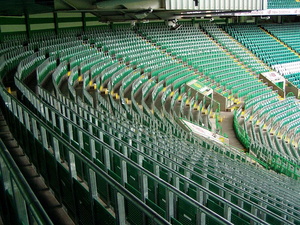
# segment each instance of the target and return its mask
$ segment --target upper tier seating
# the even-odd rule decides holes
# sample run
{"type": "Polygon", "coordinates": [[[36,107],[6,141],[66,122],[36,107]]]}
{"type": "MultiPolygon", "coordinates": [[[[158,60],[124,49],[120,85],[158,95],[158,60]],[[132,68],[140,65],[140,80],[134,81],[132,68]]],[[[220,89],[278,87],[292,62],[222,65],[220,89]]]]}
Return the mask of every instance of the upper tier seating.
{"type": "MultiPolygon", "coordinates": [[[[121,102],[127,102],[130,97],[131,108],[140,115],[144,113],[153,120],[153,113],[156,117],[160,117],[161,105],[169,101],[172,93],[179,89],[181,90],[181,94],[189,90],[184,90],[185,83],[198,77],[198,74],[181,64],[168,55],[162,54],[161,50],[150,44],[145,40],[139,36],[129,27],[116,27],[112,30],[108,28],[99,30],[90,30],[83,35],[84,38],[92,38],[96,46],[102,46],[105,51],[114,58],[124,63],[127,67],[117,73],[121,75],[115,73],[108,77],[101,73],[99,73],[91,76],[96,78],[96,88],[102,92],[110,92],[114,97],[119,98],[121,102]],[[153,99],[156,104],[151,103],[150,94],[146,98],[141,95],[142,89],[151,81],[156,81],[161,88],[156,88],[156,94],[153,99]],[[156,97],[162,95],[165,90],[172,90],[165,97],[165,102],[156,101],[156,97]],[[138,71],[132,73],[124,72],[132,68],[138,71]],[[110,82],[109,78],[118,79],[110,82]],[[133,84],[137,78],[140,80],[133,84]],[[117,88],[113,87],[112,84],[117,85],[117,88]],[[104,77],[107,82],[104,82],[104,77]]],[[[191,109],[187,110],[188,106],[184,106],[184,111],[181,117],[186,117],[200,111],[202,109],[196,110],[191,109]]],[[[203,119],[198,116],[193,117],[193,121],[197,123],[203,119]]],[[[198,102],[194,102],[194,108],[198,109],[198,102]]],[[[209,120],[206,120],[205,126],[210,127],[209,120]]],[[[172,115],[172,112],[167,112],[164,116],[172,115]]],[[[123,105],[128,112],[128,107],[123,105]]],[[[203,104],[203,108],[209,106],[203,104]]],[[[170,121],[172,125],[176,122],[170,121]]]]}
{"type": "Polygon", "coordinates": [[[268,72],[270,69],[250,51],[244,46],[235,39],[233,38],[220,27],[216,24],[215,23],[211,23],[205,22],[207,23],[200,23],[201,28],[202,28],[219,43],[226,49],[234,55],[240,61],[246,65],[253,71],[257,74],[264,72],[268,72]]]}
{"type": "MultiPolygon", "coordinates": [[[[299,58],[300,56],[300,45],[299,41],[300,31],[299,32],[300,24],[298,23],[288,24],[266,24],[262,26],[270,33],[277,38],[289,48],[290,48],[293,53],[299,58]]],[[[298,61],[281,65],[276,65],[275,68],[276,70],[281,72],[286,78],[295,84],[299,89],[300,85],[300,58],[298,61]]]]}
{"type": "MultiPolygon", "coordinates": [[[[251,158],[229,146],[203,138],[197,137],[181,128],[165,121],[171,118],[158,115],[151,118],[152,124],[143,122],[144,111],[139,111],[141,96],[136,95],[153,91],[151,96],[157,108],[163,104],[157,99],[170,97],[170,102],[181,97],[181,102],[194,102],[197,96],[191,97],[183,84],[194,76],[194,71],[184,67],[176,67],[179,63],[170,56],[185,42],[181,40],[168,45],[172,51],[161,51],[126,27],[119,27],[115,30],[106,28],[93,31],[81,36],[84,40],[76,46],[66,46],[63,54],[58,53],[56,48],[49,48],[47,52],[34,53],[23,48],[21,52],[16,52],[10,62],[0,61],[0,74],[2,78],[16,68],[7,65],[19,65],[14,78],[17,94],[16,98],[0,85],[1,104],[12,131],[37,169],[71,215],[81,224],[118,224],[123,222],[132,224],[300,224],[299,201],[299,181],[253,165],[251,158]],[[74,67],[70,67],[74,57],[72,49],[78,49],[77,56],[86,51],[89,47],[93,48],[97,46],[98,52],[78,61],[74,67]],[[83,80],[83,88],[92,96],[90,91],[96,86],[99,105],[86,100],[78,87],[83,80]],[[29,76],[35,77],[35,71],[39,67],[37,75],[38,85],[33,92],[26,84],[29,76]],[[132,112],[121,104],[128,102],[135,99],[137,108],[132,112]],[[115,92],[128,83],[123,92],[124,103],[114,96],[115,92]],[[94,60],[98,62],[82,74],[80,69],[94,60]],[[69,91],[63,89],[71,85],[75,90],[69,99],[69,91]],[[115,84],[118,76],[124,81],[119,87],[115,84]],[[49,90],[45,90],[46,85],[55,86],[49,90]],[[188,80],[180,81],[180,74],[185,80],[188,73],[188,80]],[[125,47],[130,42],[134,47],[125,47]],[[44,59],[48,53],[52,58],[44,59]],[[67,82],[61,81],[63,75],[67,82]],[[51,67],[56,61],[56,68],[51,67]],[[50,74],[53,79],[46,79],[50,74]],[[44,70],[48,75],[42,75],[44,70]],[[127,54],[130,59],[126,60],[127,54]]],[[[216,59],[218,63],[223,62],[222,69],[227,72],[225,63],[229,63],[234,67],[231,72],[236,75],[245,71],[221,50],[216,48],[216,44],[201,31],[187,26],[195,36],[195,44],[199,49],[189,56],[184,48],[188,48],[192,51],[188,44],[181,49],[187,60],[216,79],[221,74],[215,75],[209,60],[216,59]],[[197,41],[198,36],[203,39],[205,45],[197,63],[190,56],[196,56],[202,44],[197,41]],[[209,55],[204,61],[205,52],[209,55]]],[[[300,171],[296,167],[292,176],[297,180],[300,171]]],[[[168,36],[170,31],[163,28],[162,33],[166,34],[166,41],[173,36],[168,36]]],[[[236,93],[248,95],[251,91],[241,89],[236,93]]],[[[76,36],[71,31],[67,36],[76,36]]],[[[258,82],[260,88],[266,87],[258,82]]],[[[248,80],[249,85],[254,83],[248,80]]]]}
{"type": "Polygon", "coordinates": [[[266,30],[279,39],[294,50],[299,53],[300,53],[300,44],[298,40],[299,38],[300,32],[299,27],[300,29],[300,23],[290,23],[288,24],[264,24],[262,25],[266,30]]]}
{"type": "Polygon", "coordinates": [[[266,1],[268,2],[268,9],[285,9],[296,8],[300,8],[300,2],[296,0],[270,0],[266,1]]]}
{"type": "Polygon", "coordinates": [[[268,33],[262,28],[255,25],[236,25],[232,26],[225,26],[224,29],[231,35],[248,48],[262,60],[269,65],[272,69],[276,71],[293,83],[298,86],[300,84],[299,77],[299,70],[297,66],[300,62],[299,55],[290,50],[286,44],[280,42],[270,34],[268,33]]]}
{"type": "MultiPolygon", "coordinates": [[[[262,90],[267,90],[265,86],[257,79],[253,75],[250,71],[241,64],[237,59],[226,50],[219,46],[219,44],[210,37],[202,30],[197,28],[191,24],[185,24],[177,30],[171,30],[163,24],[141,24],[138,31],[149,40],[164,49],[168,52],[199,71],[204,74],[203,81],[205,84],[229,99],[242,99],[248,94],[262,90]]],[[[209,26],[207,25],[203,25],[204,29],[209,26]]]]}

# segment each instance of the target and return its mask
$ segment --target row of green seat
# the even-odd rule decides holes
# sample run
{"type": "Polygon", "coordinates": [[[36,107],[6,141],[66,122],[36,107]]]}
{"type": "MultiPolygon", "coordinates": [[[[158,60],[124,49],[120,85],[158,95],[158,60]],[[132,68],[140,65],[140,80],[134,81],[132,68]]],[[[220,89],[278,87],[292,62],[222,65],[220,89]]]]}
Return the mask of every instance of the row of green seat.
{"type": "Polygon", "coordinates": [[[250,133],[252,138],[252,142],[255,143],[260,142],[265,145],[269,152],[268,154],[273,151],[282,156],[287,158],[292,161],[298,164],[299,158],[297,148],[299,140],[297,128],[297,121],[299,117],[299,112],[296,101],[293,97],[290,97],[285,100],[279,101],[278,98],[270,96],[271,97],[260,101],[254,102],[249,99],[249,107],[246,101],[246,110],[242,120],[240,121],[245,121],[246,124],[251,123],[252,125],[247,129],[248,125],[245,126],[245,131],[250,133]],[[253,124],[259,125],[258,130],[259,134],[253,129],[253,124]],[[258,137],[256,133],[260,135],[263,133],[265,135],[258,137]],[[273,147],[276,145],[276,148],[273,147]]]}
{"type": "Polygon", "coordinates": [[[287,9],[300,8],[300,3],[298,1],[294,0],[269,0],[267,1],[268,7],[267,5],[268,9],[287,9]]]}
{"type": "Polygon", "coordinates": [[[68,86],[70,100],[71,98],[74,102],[76,99],[76,92],[75,88],[74,88],[77,83],[79,83],[79,71],[78,66],[74,66],[70,72],[70,75],[68,79],[68,86]]]}
{"type": "Polygon", "coordinates": [[[266,32],[256,25],[236,25],[232,26],[224,26],[224,29],[231,35],[248,48],[261,59],[266,62],[270,66],[298,61],[298,57],[294,54],[287,48],[280,43],[278,43],[276,39],[266,33],[266,32]]]}
{"type": "Polygon", "coordinates": [[[52,75],[53,84],[54,84],[56,92],[59,93],[60,91],[59,87],[60,87],[64,79],[66,78],[68,70],[67,67],[67,61],[62,61],[55,69],[52,75]]]}
{"type": "MultiPolygon", "coordinates": [[[[211,41],[207,35],[202,31],[191,25],[184,24],[179,30],[173,31],[170,32],[166,26],[162,24],[158,24],[156,29],[148,29],[147,25],[139,26],[139,32],[150,40],[154,39],[163,48],[169,49],[171,55],[175,55],[207,76],[212,80],[216,81],[215,77],[218,76],[217,83],[221,82],[225,78],[237,79],[237,74],[244,74],[244,78],[250,75],[231,58],[217,45],[211,41]]],[[[223,83],[224,85],[220,84],[214,85],[216,84],[212,81],[206,85],[215,89],[221,90],[222,94],[224,89],[228,91],[234,91],[235,86],[227,89],[225,80],[223,83]]],[[[229,96],[228,93],[224,93],[225,97],[229,96]]],[[[244,95],[234,96],[237,97],[241,97],[244,95]]]]}
{"type": "Polygon", "coordinates": [[[50,75],[50,72],[54,71],[56,67],[57,64],[56,59],[55,57],[50,57],[45,60],[44,61],[41,65],[36,68],[37,79],[37,83],[40,84],[44,81],[45,81],[48,75],[50,75]]]}
{"type": "MultiPolygon", "coordinates": [[[[149,196],[149,200],[155,202],[155,199],[159,197],[159,199],[157,203],[161,209],[168,208],[168,204],[162,199],[165,199],[164,195],[155,197],[154,192],[150,192],[151,189],[146,186],[140,186],[140,179],[146,179],[149,185],[153,182],[158,182],[158,184],[162,190],[171,191],[178,199],[182,199],[182,204],[191,207],[196,203],[196,201],[185,200],[179,196],[184,194],[167,185],[166,181],[169,181],[168,177],[172,177],[166,174],[172,172],[163,169],[163,164],[158,161],[155,164],[146,154],[135,150],[137,143],[128,137],[128,140],[125,133],[117,134],[115,129],[109,136],[108,132],[112,129],[108,126],[106,126],[102,123],[98,123],[98,128],[92,129],[97,133],[89,134],[87,130],[82,129],[85,127],[89,129],[90,123],[85,120],[79,119],[78,122],[85,124],[82,128],[70,121],[68,122],[69,126],[66,126],[62,115],[40,102],[38,103],[43,105],[43,109],[40,112],[44,111],[46,116],[51,114],[52,119],[49,118],[46,120],[50,126],[50,121],[62,121],[55,124],[51,122],[53,130],[60,131],[62,138],[71,143],[71,145],[83,152],[89,159],[94,154],[94,160],[114,178],[134,193],[138,194],[139,198],[144,198],[141,194],[147,192],[149,196]],[[152,161],[152,166],[158,168],[162,167],[160,170],[160,179],[157,179],[146,170],[146,162],[150,163],[152,161]],[[114,139],[112,135],[121,136],[123,140],[119,140],[120,144],[114,139]],[[122,152],[126,155],[127,153],[129,158],[122,156],[122,152]],[[112,146],[120,150],[113,150],[112,146]],[[138,164],[132,164],[132,160],[138,164]],[[143,165],[145,169],[140,166],[137,165],[143,165]],[[137,171],[141,171],[139,176],[137,171]],[[152,182],[151,177],[155,179],[152,182]],[[144,163],[139,160],[143,159],[144,163]],[[54,120],[53,116],[57,117],[54,120]],[[123,152],[128,150],[128,153],[123,152]]],[[[178,213],[175,218],[179,219],[182,212],[182,216],[187,215],[191,221],[197,220],[193,213],[180,210],[183,206],[179,205],[176,206],[177,210],[173,209],[178,213]]],[[[85,173],[79,165],[74,172],[80,177],[84,177],[85,173]]],[[[66,153],[61,148],[60,155],[64,161],[70,163],[70,159],[66,157],[66,153]]],[[[22,89],[20,82],[17,86],[22,89]]],[[[33,98],[32,93],[26,92],[33,98]]],[[[187,182],[192,182],[181,177],[187,182]]],[[[198,202],[196,207],[201,207],[198,202]]],[[[70,114],[69,114],[70,118],[75,118],[70,114]]],[[[202,207],[201,205],[202,210],[209,211],[202,207]]],[[[210,220],[209,216],[207,216],[206,220],[210,220]]],[[[183,176],[178,173],[177,176],[183,176]]],[[[163,158],[163,155],[158,156],[163,158]]],[[[211,193],[206,191],[204,192],[211,193]]]]}
{"type": "Polygon", "coordinates": [[[213,23],[201,23],[200,26],[207,32],[225,48],[231,53],[240,61],[246,65],[253,71],[256,73],[268,72],[269,70],[264,63],[257,59],[251,52],[225,32],[222,28],[217,25],[213,23]]]}
{"type": "MultiPolygon", "coordinates": [[[[185,71],[185,69],[182,65],[172,62],[171,66],[169,65],[171,62],[167,57],[162,55],[160,51],[151,46],[147,42],[143,41],[141,42],[142,39],[132,35],[132,32],[127,32],[130,30],[122,30],[121,28],[122,33],[118,33],[114,32],[110,34],[114,40],[118,40],[115,42],[111,42],[110,40],[104,39],[102,41],[102,48],[104,51],[108,51],[111,56],[120,59],[119,57],[123,55],[127,55],[131,54],[129,58],[128,55],[123,61],[133,66],[136,65],[142,69],[145,67],[148,69],[144,72],[150,72],[151,76],[154,77],[159,75],[158,82],[162,79],[175,74],[172,72],[172,68],[178,68],[178,74],[181,71],[185,71]],[[131,39],[122,40],[119,36],[123,37],[124,33],[128,33],[128,37],[133,37],[136,41],[133,42],[131,39]],[[161,71],[169,70],[166,68],[170,68],[169,75],[161,71]],[[156,58],[152,61],[149,57],[154,57],[156,58]],[[143,53],[141,57],[136,53],[143,53]],[[143,60],[134,60],[138,57],[143,60]],[[159,61],[159,63],[156,62],[159,61]]],[[[182,77],[176,84],[176,88],[178,88],[184,84],[189,80],[182,77]]],[[[151,107],[151,105],[146,105],[145,103],[141,103],[147,108],[151,107]]],[[[121,99],[124,99],[123,93],[118,93],[121,97],[121,99]]],[[[169,80],[171,83],[179,77],[177,77],[172,80],[169,80]]],[[[121,91],[127,87],[119,89],[121,91]]],[[[112,31],[108,30],[108,34],[112,31]]],[[[168,83],[166,86],[170,84],[168,83]]]]}
{"type": "Polygon", "coordinates": [[[106,174],[99,163],[93,162],[66,141],[54,131],[46,124],[29,111],[16,100],[12,98],[3,89],[0,96],[6,101],[12,103],[10,107],[5,109],[5,115],[10,122],[10,126],[15,128],[11,131],[19,141],[23,148],[26,154],[30,156],[32,161],[50,187],[68,210],[68,213],[77,221],[82,224],[100,223],[104,221],[110,224],[116,224],[120,221],[134,221],[138,218],[133,214],[132,210],[139,213],[139,215],[144,216],[146,221],[150,223],[155,221],[159,224],[166,224],[168,223],[149,207],[143,203],[116,181],[106,174]],[[90,193],[92,190],[100,193],[107,203],[120,211],[113,216],[105,207],[97,196],[90,193]],[[76,175],[84,167],[90,171],[85,178],[83,175],[80,180],[76,175]],[[19,110],[19,114],[14,113],[13,108],[18,105],[19,110]],[[86,184],[90,184],[87,189],[81,181],[86,180],[86,184]],[[40,139],[37,135],[37,131],[41,134],[40,139]],[[35,125],[30,127],[29,121],[35,125]],[[129,204],[131,207],[127,208],[129,204]]]}
{"type": "MultiPolygon", "coordinates": [[[[252,187],[252,179],[264,181],[279,177],[271,173],[262,171],[247,164],[241,164],[202,148],[188,144],[184,141],[149,128],[147,130],[158,134],[159,136],[149,134],[145,135],[146,128],[138,124],[132,125],[124,119],[120,121],[101,111],[94,115],[95,111],[90,108],[73,105],[68,99],[61,97],[62,102],[48,95],[43,95],[44,100],[48,99],[52,102],[56,102],[55,109],[40,101],[28,101],[35,98],[33,93],[29,92],[16,80],[16,84],[28,99],[26,105],[34,110],[40,118],[50,125],[50,130],[55,130],[59,135],[54,143],[58,142],[65,148],[60,148],[59,154],[65,162],[70,163],[72,157],[68,157],[68,148],[59,141],[65,139],[74,146],[107,170],[106,174],[124,184],[126,188],[140,197],[145,196],[144,202],[172,222],[177,221],[183,224],[203,221],[205,217],[207,223],[215,223],[208,214],[204,217],[203,210],[207,207],[227,219],[231,217],[231,222],[248,224],[252,220],[265,223],[249,212],[256,211],[256,201],[267,198],[262,204],[267,204],[267,208],[259,207],[258,211],[266,214],[265,219],[269,224],[278,222],[283,219],[275,214],[281,209],[269,203],[275,201],[283,207],[296,201],[292,191],[288,192],[281,188],[278,184],[271,187],[269,193],[255,192],[265,197],[257,199],[250,191],[255,191],[252,187]],[[208,194],[205,206],[201,206],[200,215],[201,220],[197,220],[197,210],[189,205],[192,201],[186,195],[197,198],[197,190],[201,190],[208,194]],[[250,176],[246,186],[231,187],[230,183],[236,180],[246,176],[250,176]],[[184,194],[184,199],[177,196],[177,203],[171,211],[168,199],[173,198],[169,193],[184,194]],[[279,188],[288,200],[283,203],[270,196],[277,196],[279,188]],[[235,192],[242,192],[248,188],[252,189],[243,195],[251,195],[250,200],[235,192]],[[174,187],[166,186],[173,192],[164,192],[166,183],[161,180],[169,181],[174,187]],[[232,166],[242,174],[237,177],[232,177],[232,166]],[[156,138],[160,144],[152,143],[152,137],[156,138]],[[226,174],[226,180],[225,184],[218,184],[222,180],[226,174]],[[237,217],[237,212],[244,214],[243,218],[237,217]],[[155,185],[151,185],[159,182],[158,189],[155,189],[155,185]],[[176,212],[170,216],[164,212],[176,212]],[[229,193],[231,198],[227,198],[225,192],[229,193]],[[223,198],[227,199],[232,202],[224,202],[223,198]],[[192,158],[185,160],[186,155],[192,158]],[[151,171],[152,173],[146,172],[145,168],[151,171]],[[148,197],[140,194],[148,193],[148,197]],[[162,193],[159,197],[154,193],[162,193]],[[93,154],[98,156],[96,159],[93,154]],[[126,124],[127,128],[122,124],[126,124]],[[180,192],[176,192],[179,188],[180,192]],[[243,200],[243,204],[239,204],[243,200]]],[[[78,175],[89,184],[90,176],[84,172],[80,164],[75,162],[75,167],[70,167],[70,173],[78,175]]],[[[290,213],[283,213],[297,224],[297,211],[289,207],[290,213]]],[[[137,218],[128,216],[130,223],[144,223],[137,218]]],[[[216,149],[214,143],[205,144],[206,148],[216,149]]],[[[87,203],[88,196],[82,196],[80,200],[87,203]]],[[[51,145],[58,155],[57,146],[51,145]]],[[[284,180],[281,185],[290,187],[284,180]]],[[[128,207],[127,210],[135,210],[135,207],[128,207]]],[[[215,219],[219,218],[226,222],[215,214],[213,214],[215,219]]],[[[25,114],[16,113],[20,118],[25,114]]],[[[201,141],[205,143],[209,143],[206,139],[201,141]]],[[[100,191],[103,198],[107,197],[100,191]]],[[[217,151],[226,151],[226,149],[221,149],[217,151]]],[[[46,135],[42,134],[43,141],[46,135]]],[[[30,125],[27,129],[33,129],[30,125]]],[[[263,189],[260,182],[259,187],[263,189]]],[[[227,151],[231,155],[231,151],[227,151]]]]}
{"type": "MultiPolygon", "coordinates": [[[[84,141],[84,143],[89,143],[89,141],[84,141]]],[[[124,145],[123,143],[122,146],[124,145]]],[[[71,115],[70,117],[72,117],[71,115]]],[[[114,127],[116,127],[115,125],[114,127]]],[[[98,124],[99,126],[99,123],[98,124]]],[[[80,142],[80,141],[79,140],[79,142],[80,142]]],[[[82,144],[83,144],[83,143],[82,142],[82,144]]],[[[152,154],[151,153],[151,155],[152,155],[152,154]]]]}
{"type": "Polygon", "coordinates": [[[17,75],[20,80],[22,80],[25,78],[33,71],[44,62],[45,58],[45,55],[42,53],[36,53],[32,55],[30,56],[32,57],[27,57],[26,60],[22,60],[22,64],[21,62],[18,66],[17,73],[20,75],[17,75]]]}

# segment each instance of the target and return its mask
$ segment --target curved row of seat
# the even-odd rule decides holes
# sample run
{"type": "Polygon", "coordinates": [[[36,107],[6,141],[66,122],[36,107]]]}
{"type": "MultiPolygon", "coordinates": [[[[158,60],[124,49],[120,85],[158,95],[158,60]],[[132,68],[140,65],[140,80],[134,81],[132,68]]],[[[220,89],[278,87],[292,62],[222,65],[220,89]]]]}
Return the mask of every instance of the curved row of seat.
{"type": "MultiPolygon", "coordinates": [[[[169,68],[178,63],[160,51],[152,56],[163,55],[164,64],[156,65],[152,63],[144,64],[144,59],[128,66],[125,58],[116,56],[123,53],[123,46],[117,38],[115,46],[112,41],[115,36],[111,33],[110,46],[103,44],[98,53],[104,64],[99,65],[100,69],[93,78],[91,68],[86,71],[81,79],[82,74],[79,60],[73,70],[61,73],[61,68],[70,68],[70,57],[64,55],[61,60],[59,53],[50,57],[56,57],[56,68],[44,69],[47,65],[37,59],[35,66],[48,73],[42,78],[38,77],[40,84],[49,84],[48,74],[59,79],[53,79],[53,86],[57,85],[56,96],[39,85],[37,94],[31,91],[23,81],[36,69],[31,66],[31,60],[39,56],[30,56],[22,62],[15,60],[19,65],[14,81],[22,98],[18,100],[12,96],[1,86],[1,96],[6,115],[14,133],[27,154],[74,219],[80,224],[96,224],[101,222],[114,223],[124,222],[132,224],[233,224],[272,224],[276,223],[293,224],[300,224],[298,203],[300,199],[298,194],[299,182],[252,165],[249,157],[227,146],[202,138],[197,138],[167,120],[172,118],[168,114],[164,118],[159,110],[156,117],[151,117],[151,124],[145,122],[140,104],[143,97],[137,95],[149,92],[148,97],[154,99],[155,111],[164,105],[167,111],[173,103],[181,110],[169,111],[175,113],[182,112],[187,102],[192,103],[198,96],[191,96],[184,86],[177,84],[186,80],[178,80],[166,85],[164,80],[153,82],[164,75],[163,70],[152,76],[155,72],[163,67],[176,72],[179,67],[169,68]],[[92,104],[84,98],[88,94],[102,104],[92,104]],[[115,94],[121,88],[129,90],[119,93],[125,102],[119,101],[115,94]],[[74,87],[72,101],[64,87],[74,87]],[[136,108],[128,109],[128,101],[136,101],[136,108]],[[96,98],[92,91],[96,79],[96,98]],[[112,94],[112,82],[121,84],[115,86],[112,94]],[[68,81],[64,83],[60,74],[64,76],[68,81]],[[78,94],[83,89],[88,92],[78,94]],[[167,103],[161,103],[167,99],[167,103]]],[[[153,46],[141,37],[132,35],[131,40],[135,38],[145,45],[153,46]]],[[[134,33],[126,28],[116,30],[128,33],[134,33]]],[[[91,38],[96,39],[99,35],[85,34],[91,38]]],[[[129,63],[137,60],[135,53],[131,51],[133,60],[129,63]]],[[[150,100],[145,99],[144,103],[150,108],[150,100]]],[[[194,73],[187,69],[180,69],[184,73],[194,73]]],[[[95,55],[81,60],[88,62],[95,55]]],[[[7,73],[5,64],[0,72],[7,73]]],[[[128,42],[120,38],[121,42],[128,42]]]]}
{"type": "MultiPolygon", "coordinates": [[[[278,25],[272,24],[262,26],[266,29],[266,30],[291,49],[291,50],[296,56],[300,57],[300,47],[298,37],[299,39],[299,28],[300,24],[298,23],[292,23],[287,26],[286,24],[282,24],[278,25]]],[[[299,74],[300,70],[299,71],[300,58],[298,61],[286,64],[277,65],[277,68],[275,65],[275,70],[278,70],[282,74],[289,80],[299,87],[299,82],[300,82],[299,78],[299,74]]]]}
{"type": "MultiPolygon", "coordinates": [[[[299,113],[298,102],[293,98],[289,98],[285,100],[281,100],[273,94],[262,95],[258,98],[247,98],[245,105],[245,112],[236,113],[237,118],[236,126],[242,129],[235,128],[240,131],[240,136],[254,153],[260,157],[263,162],[268,163],[268,154],[279,154],[283,157],[292,165],[292,170],[297,167],[299,160],[298,151],[298,141],[297,120],[299,113]],[[282,105],[281,109],[278,105],[282,105]]],[[[232,26],[224,26],[225,29],[247,47],[255,53],[263,60],[280,73],[285,76],[296,84],[297,82],[295,77],[296,73],[292,74],[292,70],[299,62],[299,57],[282,44],[278,42],[278,40],[256,25],[236,25],[232,26]],[[289,71],[286,76],[283,72],[283,70],[289,71]],[[286,61],[288,55],[292,60],[286,61]]],[[[275,27],[279,28],[280,24],[275,27]]],[[[269,25],[261,25],[264,27],[269,25]]],[[[277,166],[272,165],[273,168],[277,166]]]]}
{"type": "MultiPolygon", "coordinates": [[[[144,82],[140,85],[140,91],[146,83],[151,80],[156,80],[159,82],[163,81],[163,87],[160,92],[166,89],[170,86],[173,92],[179,88],[184,87],[184,84],[188,81],[198,77],[197,74],[183,66],[178,64],[175,60],[167,56],[154,46],[151,45],[141,38],[137,36],[134,32],[129,29],[119,28],[121,29],[116,28],[114,31],[101,29],[101,32],[105,32],[105,36],[110,35],[111,39],[92,39],[97,43],[101,42],[102,48],[105,51],[114,58],[121,60],[126,64],[129,70],[132,68],[136,68],[141,70],[140,74],[135,73],[135,77],[140,76],[144,76],[144,82]],[[118,41],[114,42],[111,42],[112,39],[118,41]]],[[[136,79],[131,75],[130,79],[128,72],[125,77],[123,73],[119,72],[120,76],[115,74],[119,81],[112,81],[112,84],[118,85],[118,87],[110,86],[108,92],[117,90],[112,94],[119,96],[123,102],[128,102],[127,99],[133,95],[127,94],[131,87],[131,83],[136,79]]],[[[136,102],[134,97],[131,101],[132,106],[137,113],[142,114],[141,110],[151,117],[153,113],[158,116],[155,109],[155,106],[145,98],[138,98],[136,102]]],[[[102,78],[96,82],[96,86],[98,89],[100,84],[100,92],[108,88],[109,82],[105,83],[102,83],[102,78]]],[[[89,32],[85,34],[86,39],[90,36],[89,32]]],[[[89,31],[94,35],[99,31],[89,31]]],[[[141,96],[138,94],[132,93],[136,96],[141,96]]],[[[168,102],[168,96],[164,99],[168,102]]],[[[199,115],[198,118],[194,121],[198,121],[199,115]]]]}
{"type": "MultiPolygon", "coordinates": [[[[58,106],[58,108],[61,108],[63,106],[58,106]]],[[[63,111],[67,112],[67,110],[62,110],[63,113],[63,111]]],[[[86,140],[85,142],[88,143],[90,142],[86,140]]],[[[87,148],[85,149],[89,149],[90,148],[86,146],[87,148]]],[[[67,114],[64,115],[67,116],[67,114]]],[[[169,163],[171,162],[167,163],[170,165],[169,163]]],[[[56,105],[58,104],[53,104],[56,105]]],[[[44,111],[46,110],[41,110],[44,111]]],[[[123,143],[122,146],[124,145],[123,143]]],[[[116,169],[115,167],[115,169],[114,172],[116,169]]],[[[72,117],[71,115],[70,117],[72,117]]],[[[114,125],[113,127],[115,127],[114,125]]],[[[151,153],[150,155],[152,155],[151,153]]],[[[89,118],[89,120],[90,120],[90,119],[89,118]]],[[[99,125],[99,122],[98,123],[99,125]]],[[[123,135],[122,134],[122,136],[123,136],[123,135]]],[[[164,137],[164,139],[165,139],[165,138],[164,137]]],[[[79,142],[80,142],[80,141],[79,140],[79,142]]],[[[83,145],[84,145],[84,144],[83,143],[83,145]]],[[[98,158],[98,157],[97,156],[97,158],[98,158]]],[[[139,158],[139,157],[138,156],[138,158],[139,158]]],[[[130,184],[130,181],[129,182],[130,184]]]]}
{"type": "Polygon", "coordinates": [[[267,66],[250,51],[244,46],[235,39],[233,38],[220,27],[216,24],[214,23],[210,23],[206,22],[208,23],[201,23],[200,26],[211,36],[216,40],[226,49],[236,57],[239,61],[248,66],[248,68],[252,70],[254,73],[259,74],[265,72],[267,72],[271,69],[267,67],[267,66]]]}
{"type": "MultiPolygon", "coordinates": [[[[159,24],[154,27],[150,27],[146,24],[139,27],[139,32],[149,40],[166,49],[173,55],[183,60],[189,65],[203,73],[207,85],[226,97],[231,98],[242,99],[249,93],[260,88],[265,89],[264,85],[258,82],[258,80],[254,76],[251,80],[251,73],[241,66],[241,62],[235,61],[234,56],[236,55],[231,55],[219,46],[219,43],[216,43],[200,29],[200,30],[191,24],[184,24],[179,30],[169,30],[168,27],[163,24],[159,24]],[[249,82],[244,82],[243,78],[250,79],[249,82]],[[228,79],[235,83],[229,84],[228,79]],[[254,88],[253,83],[258,85],[254,88]]],[[[201,24],[201,26],[209,32],[209,24],[201,24]]]]}
{"type": "MultiPolygon", "coordinates": [[[[141,205],[141,201],[123,187],[116,181],[101,170],[100,167],[87,158],[83,153],[62,139],[58,133],[52,129],[55,123],[55,118],[51,119],[46,123],[31,111],[26,108],[22,103],[7,92],[2,84],[1,86],[1,106],[3,106],[4,113],[14,135],[39,172],[58,198],[61,204],[64,204],[70,214],[77,223],[85,224],[89,224],[93,223],[97,224],[104,221],[108,223],[116,223],[119,221],[131,220],[124,217],[135,212],[140,212],[149,223],[168,224],[160,216],[144,204],[141,205]],[[98,187],[102,187],[107,201],[111,202],[111,206],[116,210],[120,210],[118,215],[114,215],[106,209],[96,196],[98,187]],[[92,183],[88,182],[84,183],[77,177],[76,164],[77,168],[85,168],[89,173],[88,178],[92,183]],[[89,197],[92,192],[95,194],[93,198],[89,197]],[[130,206],[129,212],[124,209],[130,206]],[[87,183],[94,184],[91,186],[86,186],[87,183]],[[107,194],[108,190],[111,194],[112,198],[107,194]]],[[[16,84],[25,95],[32,92],[28,89],[22,89],[23,85],[19,80],[19,77],[26,77],[21,73],[24,71],[20,69],[21,75],[16,77],[16,84]]],[[[7,68],[4,61],[4,65],[1,65],[1,77],[5,76],[5,72],[7,68]]],[[[34,94],[31,99],[37,105],[39,101],[34,94]]],[[[31,220],[30,224],[34,223],[43,224],[43,222],[31,220]]],[[[29,206],[24,206],[26,211],[30,211],[29,206]]],[[[48,112],[44,111],[48,116],[48,112]]],[[[80,175],[84,178],[83,174],[80,175]]]]}
{"type": "Polygon", "coordinates": [[[279,101],[278,98],[269,96],[271,98],[261,99],[255,103],[251,100],[250,103],[246,102],[246,108],[244,115],[241,119],[241,124],[245,120],[247,130],[253,141],[262,145],[267,146],[273,151],[286,156],[293,161],[298,162],[299,158],[298,144],[299,140],[299,132],[297,128],[299,124],[298,120],[299,116],[299,102],[293,97],[289,97],[284,100],[279,101]]]}

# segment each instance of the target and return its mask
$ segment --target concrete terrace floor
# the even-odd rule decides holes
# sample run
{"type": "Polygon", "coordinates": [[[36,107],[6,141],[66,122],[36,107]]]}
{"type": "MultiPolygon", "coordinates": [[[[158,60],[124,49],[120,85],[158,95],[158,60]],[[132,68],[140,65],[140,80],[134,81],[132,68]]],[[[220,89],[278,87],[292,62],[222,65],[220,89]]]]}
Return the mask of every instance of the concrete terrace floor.
{"type": "Polygon", "coordinates": [[[223,133],[226,133],[228,136],[229,140],[229,144],[239,149],[244,150],[245,150],[244,146],[240,143],[234,131],[233,124],[233,112],[221,112],[220,114],[223,119],[223,120],[221,123],[223,133]]]}

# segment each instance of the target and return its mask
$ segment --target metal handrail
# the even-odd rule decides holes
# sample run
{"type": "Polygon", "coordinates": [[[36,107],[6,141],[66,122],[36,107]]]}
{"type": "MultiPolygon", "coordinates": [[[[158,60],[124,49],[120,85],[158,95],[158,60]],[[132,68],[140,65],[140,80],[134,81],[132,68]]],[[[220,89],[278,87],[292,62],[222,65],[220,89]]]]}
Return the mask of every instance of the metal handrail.
{"type": "Polygon", "coordinates": [[[37,223],[41,225],[52,225],[53,223],[46,212],[29,185],[9,152],[6,147],[1,138],[0,140],[0,156],[5,164],[7,169],[9,170],[11,176],[24,199],[26,203],[26,206],[30,208],[31,215],[35,218],[37,223]]]}

